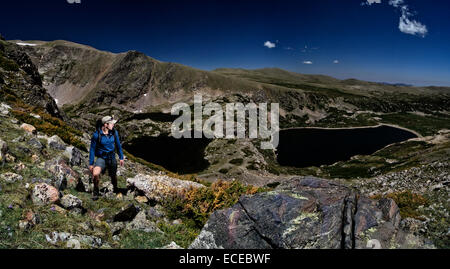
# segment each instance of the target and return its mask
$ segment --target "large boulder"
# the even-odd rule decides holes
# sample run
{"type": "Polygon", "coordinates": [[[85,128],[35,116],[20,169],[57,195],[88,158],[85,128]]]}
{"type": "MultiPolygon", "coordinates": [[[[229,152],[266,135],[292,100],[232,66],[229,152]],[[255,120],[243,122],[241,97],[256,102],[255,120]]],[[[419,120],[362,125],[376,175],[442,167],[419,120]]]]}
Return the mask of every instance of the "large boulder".
{"type": "Polygon", "coordinates": [[[44,205],[53,203],[58,201],[59,199],[59,191],[54,187],[45,183],[39,183],[41,184],[36,184],[32,192],[32,200],[34,204],[39,205],[44,205]]]}
{"type": "Polygon", "coordinates": [[[44,147],[40,141],[35,137],[33,137],[27,141],[27,144],[39,150],[43,149],[44,147]]]}
{"type": "Polygon", "coordinates": [[[312,177],[295,177],[279,186],[273,191],[258,194],[251,196],[244,196],[231,208],[217,211],[213,213],[199,235],[189,248],[259,249],[264,248],[370,248],[376,247],[385,248],[412,248],[429,247],[423,240],[399,230],[400,217],[398,208],[393,200],[385,199],[377,201],[362,197],[345,186],[329,181],[312,177]]]}
{"type": "Polygon", "coordinates": [[[166,175],[147,175],[139,174],[132,178],[127,178],[127,186],[131,188],[135,188],[143,193],[150,200],[158,202],[164,201],[168,197],[178,192],[192,188],[200,188],[204,187],[203,185],[195,182],[182,180],[170,177],[166,175]]]}
{"type": "Polygon", "coordinates": [[[54,184],[59,190],[63,190],[67,188],[75,188],[80,180],[80,175],[69,166],[66,161],[62,158],[56,157],[56,158],[49,160],[45,162],[44,168],[51,173],[54,177],[54,184]]]}
{"type": "Polygon", "coordinates": [[[65,150],[66,148],[66,146],[64,142],[59,136],[55,135],[54,135],[48,139],[47,142],[49,147],[58,150],[65,150]]]}
{"type": "Polygon", "coordinates": [[[70,146],[66,148],[64,154],[69,160],[69,164],[72,166],[81,166],[83,162],[81,151],[77,148],[72,146],[70,146]]]}

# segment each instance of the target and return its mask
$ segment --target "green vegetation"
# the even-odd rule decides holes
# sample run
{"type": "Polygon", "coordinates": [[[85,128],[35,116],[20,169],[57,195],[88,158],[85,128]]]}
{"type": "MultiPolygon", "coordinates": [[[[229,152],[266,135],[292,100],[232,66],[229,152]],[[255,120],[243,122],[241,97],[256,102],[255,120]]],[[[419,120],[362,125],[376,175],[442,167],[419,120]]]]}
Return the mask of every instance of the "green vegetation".
{"type": "MultiPolygon", "coordinates": [[[[85,235],[102,239],[103,247],[110,248],[158,248],[168,244],[172,241],[185,248],[199,235],[200,228],[190,226],[183,223],[173,225],[168,223],[160,222],[157,226],[164,234],[157,232],[148,233],[143,231],[125,230],[120,234],[120,240],[115,240],[109,226],[105,221],[111,218],[124,207],[132,203],[145,209],[148,205],[142,204],[124,199],[102,197],[95,202],[91,200],[91,194],[77,191],[72,189],[65,190],[62,194],[72,194],[83,200],[83,206],[88,211],[83,215],[57,209],[57,205],[35,206],[29,197],[31,189],[25,188],[24,182],[8,183],[0,182],[0,249],[5,248],[67,248],[66,242],[58,242],[54,245],[46,241],[46,236],[55,231],[69,233],[75,235],[85,235]],[[18,223],[25,218],[26,214],[31,211],[38,216],[39,222],[30,229],[20,229],[18,223]]],[[[80,248],[92,248],[92,246],[82,243],[80,248]]],[[[29,182],[29,177],[25,175],[24,180],[29,182]]]]}
{"type": "Polygon", "coordinates": [[[450,205],[448,202],[448,192],[444,189],[442,189],[437,191],[433,191],[433,193],[425,194],[424,197],[428,202],[428,204],[433,204],[438,206],[431,208],[429,207],[423,210],[426,215],[434,220],[429,222],[427,226],[426,236],[430,238],[433,242],[437,248],[448,249],[450,248],[450,238],[448,235],[448,230],[450,226],[450,220],[448,217],[448,213],[450,210],[450,205]]]}
{"type": "Polygon", "coordinates": [[[15,72],[19,71],[19,67],[16,62],[13,61],[3,56],[3,54],[0,50],[0,68],[4,69],[6,71],[11,71],[15,72]]]}
{"type": "Polygon", "coordinates": [[[41,111],[34,111],[42,118],[36,118],[30,115],[30,112],[17,110],[12,110],[13,115],[19,120],[26,123],[33,125],[37,130],[42,132],[50,136],[56,135],[60,137],[63,141],[78,148],[82,150],[87,151],[85,144],[78,138],[74,135],[81,135],[80,131],[77,130],[69,126],[65,123],[59,119],[53,117],[41,111]]]}
{"type": "Polygon", "coordinates": [[[265,191],[265,189],[253,187],[254,186],[246,186],[237,181],[226,181],[218,180],[209,187],[205,188],[192,189],[183,193],[174,195],[173,198],[165,202],[165,207],[168,208],[168,217],[176,219],[180,218],[191,227],[202,228],[213,211],[225,208],[230,207],[236,203],[241,195],[256,194],[254,193],[265,191]]]}
{"type": "Polygon", "coordinates": [[[52,116],[43,110],[44,109],[26,104],[13,92],[4,87],[0,89],[0,101],[3,101],[11,105],[13,109],[11,112],[15,118],[23,122],[33,125],[38,130],[50,136],[57,135],[65,142],[87,152],[86,145],[76,136],[82,136],[82,132],[70,126],[62,120],[52,116]],[[29,114],[32,113],[39,116],[39,119],[29,114]]]}
{"type": "Polygon", "coordinates": [[[438,131],[442,129],[450,129],[450,117],[442,115],[438,116],[434,115],[425,115],[423,116],[410,113],[394,113],[392,114],[387,114],[380,116],[382,118],[382,122],[387,123],[395,124],[409,129],[414,130],[424,136],[437,134],[438,131]]]}
{"type": "MultiPolygon", "coordinates": [[[[421,195],[413,193],[410,190],[406,191],[389,193],[385,198],[390,198],[394,200],[398,206],[400,210],[400,214],[402,218],[415,218],[421,220],[426,220],[421,217],[422,213],[418,210],[420,206],[425,206],[429,203],[427,199],[421,195]]],[[[376,199],[380,199],[382,197],[378,195],[370,198],[376,199]]]]}
{"type": "Polygon", "coordinates": [[[148,232],[136,230],[127,230],[121,233],[120,248],[131,249],[151,249],[160,248],[171,243],[172,241],[183,248],[187,248],[194,240],[198,235],[200,233],[200,229],[194,228],[189,227],[183,224],[179,224],[173,225],[161,223],[157,227],[164,233],[154,232],[148,232]]]}

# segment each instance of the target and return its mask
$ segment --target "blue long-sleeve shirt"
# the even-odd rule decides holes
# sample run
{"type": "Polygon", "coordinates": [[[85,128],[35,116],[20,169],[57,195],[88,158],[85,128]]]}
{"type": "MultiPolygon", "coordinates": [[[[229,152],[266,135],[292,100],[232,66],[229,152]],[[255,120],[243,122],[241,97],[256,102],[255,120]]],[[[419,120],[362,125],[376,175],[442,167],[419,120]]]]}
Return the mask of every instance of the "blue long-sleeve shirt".
{"type": "Polygon", "coordinates": [[[113,135],[113,132],[109,131],[107,135],[100,130],[95,131],[92,136],[90,149],[89,156],[89,165],[94,165],[94,156],[99,157],[105,157],[109,153],[115,152],[116,147],[118,149],[119,159],[122,160],[124,159],[123,153],[117,130],[114,129],[115,135],[113,135]],[[100,144],[98,144],[98,137],[99,133],[101,137],[100,140],[100,144]]]}

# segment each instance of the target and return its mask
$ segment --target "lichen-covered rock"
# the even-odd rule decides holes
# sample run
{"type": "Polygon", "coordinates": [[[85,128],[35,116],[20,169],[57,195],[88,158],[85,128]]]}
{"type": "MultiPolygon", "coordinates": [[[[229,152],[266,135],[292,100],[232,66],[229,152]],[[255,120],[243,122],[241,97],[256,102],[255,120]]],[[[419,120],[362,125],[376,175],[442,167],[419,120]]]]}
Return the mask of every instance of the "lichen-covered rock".
{"type": "Polygon", "coordinates": [[[151,207],[149,208],[146,213],[149,218],[154,220],[161,219],[165,217],[165,213],[163,212],[162,207],[161,205],[155,205],[157,206],[151,207]]]}
{"type": "Polygon", "coordinates": [[[132,178],[127,178],[127,184],[129,187],[133,187],[144,193],[148,199],[153,201],[160,202],[177,192],[181,192],[190,188],[201,188],[205,186],[195,182],[186,181],[174,178],[164,175],[147,175],[139,174],[132,178]]]}
{"type": "Polygon", "coordinates": [[[32,193],[32,200],[34,204],[39,205],[44,205],[53,203],[58,201],[59,199],[59,191],[54,187],[45,183],[41,183],[34,186],[32,193]]]}
{"type": "Polygon", "coordinates": [[[78,148],[74,147],[73,146],[71,153],[70,164],[73,166],[78,166],[82,165],[83,161],[81,152],[78,148]]]}
{"type": "Polygon", "coordinates": [[[63,158],[57,158],[46,161],[44,168],[54,175],[54,184],[58,189],[63,190],[67,188],[75,188],[79,181],[80,175],[71,168],[63,158]]]}
{"type": "Polygon", "coordinates": [[[400,227],[405,230],[410,232],[416,234],[420,232],[424,229],[424,224],[422,221],[412,218],[406,218],[402,220],[401,219],[400,227]]]}
{"type": "Polygon", "coordinates": [[[63,154],[65,156],[66,156],[69,161],[69,164],[72,166],[80,166],[83,162],[83,158],[80,150],[73,146],[67,146],[63,154]]]}
{"type": "Polygon", "coordinates": [[[82,207],[83,204],[81,199],[73,195],[67,194],[69,195],[65,195],[61,198],[60,202],[63,207],[67,209],[70,209],[82,207]]]}
{"type": "Polygon", "coordinates": [[[80,248],[80,243],[89,247],[96,248],[101,247],[103,244],[102,239],[94,236],[83,235],[75,234],[75,235],[65,232],[55,232],[57,231],[50,233],[45,235],[47,241],[51,244],[55,245],[60,242],[67,242],[66,246],[69,248],[80,248]]]}
{"type": "Polygon", "coordinates": [[[236,205],[230,208],[214,212],[199,235],[189,248],[223,248],[227,249],[242,248],[247,249],[276,248],[372,248],[374,243],[381,248],[406,248],[413,247],[418,248],[429,247],[423,240],[398,230],[400,219],[398,209],[394,201],[389,199],[383,199],[378,201],[359,196],[347,187],[325,180],[312,177],[295,177],[277,187],[274,191],[241,197],[236,205]]]}
{"type": "Polygon", "coordinates": [[[76,186],[75,187],[76,190],[80,192],[91,192],[93,187],[93,184],[91,184],[92,178],[92,176],[89,170],[85,169],[81,174],[76,186]]]}
{"type": "Polygon", "coordinates": [[[27,230],[33,227],[37,224],[40,223],[40,219],[39,215],[35,213],[31,210],[29,210],[25,213],[24,218],[24,219],[19,221],[19,228],[22,230],[27,230]]]}
{"type": "Polygon", "coordinates": [[[66,148],[66,146],[64,142],[59,136],[55,135],[54,135],[48,139],[47,142],[49,146],[50,147],[54,149],[61,150],[65,150],[66,148]]]}
{"type": "Polygon", "coordinates": [[[156,226],[156,224],[148,220],[147,220],[146,216],[145,211],[140,211],[134,218],[131,222],[126,225],[126,229],[131,230],[138,230],[146,232],[161,232],[156,226]]]}
{"type": "Polygon", "coordinates": [[[44,147],[43,146],[41,142],[35,137],[31,137],[33,138],[29,139],[27,143],[32,146],[32,147],[37,149],[40,150],[44,147]]]}
{"type": "Polygon", "coordinates": [[[11,172],[7,172],[2,174],[1,173],[0,177],[2,180],[8,183],[11,183],[15,182],[20,181],[24,178],[22,176],[11,172]]]}

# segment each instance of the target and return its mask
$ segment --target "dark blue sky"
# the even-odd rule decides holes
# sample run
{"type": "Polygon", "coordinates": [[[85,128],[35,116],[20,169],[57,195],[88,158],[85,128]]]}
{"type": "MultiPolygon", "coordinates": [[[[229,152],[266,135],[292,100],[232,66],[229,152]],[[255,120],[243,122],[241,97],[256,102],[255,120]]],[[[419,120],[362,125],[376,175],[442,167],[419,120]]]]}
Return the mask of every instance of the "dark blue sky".
{"type": "Polygon", "coordinates": [[[62,39],[89,45],[99,49],[115,52],[137,50],[159,60],[179,63],[205,70],[211,70],[222,67],[249,68],[277,67],[301,73],[330,75],[339,78],[357,78],[361,80],[407,83],[417,85],[450,85],[450,1],[444,0],[403,0],[403,6],[407,5],[410,12],[407,18],[410,22],[416,21],[428,28],[425,36],[400,31],[399,22],[402,15],[401,9],[388,4],[389,0],[381,0],[382,4],[360,5],[367,0],[342,0],[278,1],[256,0],[225,1],[203,0],[127,1],[111,0],[101,1],[81,0],[81,4],[70,4],[65,0],[44,1],[40,0],[29,1],[18,0],[1,2],[0,31],[7,39],[36,40],[51,40],[62,39]],[[274,48],[263,46],[266,41],[276,44],[274,48]]]}

